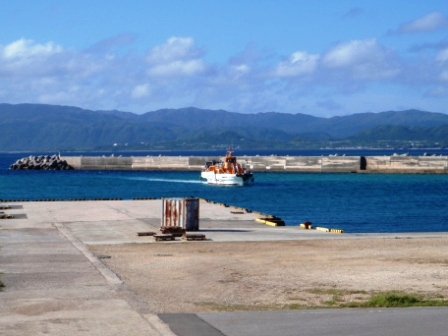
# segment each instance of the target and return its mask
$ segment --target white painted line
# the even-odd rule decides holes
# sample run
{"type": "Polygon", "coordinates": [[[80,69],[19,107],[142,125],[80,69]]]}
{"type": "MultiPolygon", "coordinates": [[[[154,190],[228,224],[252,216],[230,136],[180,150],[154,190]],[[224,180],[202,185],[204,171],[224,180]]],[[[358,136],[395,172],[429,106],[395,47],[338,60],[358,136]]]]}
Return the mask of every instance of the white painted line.
{"type": "Polygon", "coordinates": [[[97,258],[87,248],[83,243],[73,236],[71,232],[60,223],[52,223],[66,239],[87,258],[91,263],[102,275],[106,279],[109,284],[114,285],[121,285],[123,282],[117,275],[108,268],[97,258]]]}

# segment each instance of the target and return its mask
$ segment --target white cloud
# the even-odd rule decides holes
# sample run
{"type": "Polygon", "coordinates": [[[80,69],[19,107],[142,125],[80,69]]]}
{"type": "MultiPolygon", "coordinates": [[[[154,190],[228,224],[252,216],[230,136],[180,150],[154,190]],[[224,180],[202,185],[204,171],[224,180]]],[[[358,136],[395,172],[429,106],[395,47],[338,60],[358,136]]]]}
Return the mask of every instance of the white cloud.
{"type": "MultiPolygon", "coordinates": [[[[322,58],[322,65],[330,69],[336,69],[345,70],[351,79],[368,79],[375,80],[393,77],[397,75],[400,70],[394,61],[392,52],[377,43],[376,39],[369,39],[365,40],[353,40],[349,42],[341,43],[328,51],[322,58]]],[[[348,78],[342,75],[340,79],[348,78]]]]}
{"type": "Polygon", "coordinates": [[[440,62],[441,63],[448,61],[448,48],[446,48],[444,49],[438,53],[436,57],[436,61],[440,62]]]}
{"type": "Polygon", "coordinates": [[[72,87],[68,87],[56,89],[56,88],[50,93],[42,93],[37,96],[37,100],[39,103],[52,104],[60,104],[68,100],[71,100],[83,93],[77,85],[72,87]]]}
{"type": "Polygon", "coordinates": [[[94,74],[102,71],[107,64],[113,61],[109,54],[104,56],[101,60],[92,58],[90,54],[67,50],[54,43],[50,42],[43,44],[36,43],[31,40],[21,39],[4,46],[0,46],[0,77],[6,77],[10,76],[16,78],[22,77],[29,81],[32,78],[41,78],[49,77],[60,78],[64,76],[72,76],[73,78],[88,77],[94,74]]]}
{"type": "Polygon", "coordinates": [[[444,70],[440,75],[440,79],[443,81],[447,81],[448,83],[448,70],[444,70]]]}
{"type": "Polygon", "coordinates": [[[204,72],[206,68],[205,62],[201,59],[202,53],[194,44],[194,40],[191,38],[170,37],[165,44],[152,48],[147,58],[149,65],[148,74],[152,76],[189,76],[198,75],[204,72]]]}
{"type": "Polygon", "coordinates": [[[166,63],[180,59],[189,59],[199,57],[200,53],[198,49],[194,47],[194,39],[189,37],[185,38],[177,37],[172,37],[167,40],[165,44],[153,47],[148,56],[148,61],[151,63],[166,63]]]}
{"type": "Polygon", "coordinates": [[[57,45],[52,42],[49,42],[45,44],[37,44],[33,42],[35,41],[24,39],[22,38],[3,47],[0,47],[0,54],[2,58],[10,60],[15,59],[20,59],[25,58],[42,56],[46,57],[63,51],[62,47],[57,45]]]}
{"type": "Polygon", "coordinates": [[[448,28],[448,19],[445,15],[440,12],[435,11],[428,14],[424,16],[409,22],[403,23],[405,24],[400,25],[396,32],[401,34],[408,33],[428,32],[446,28],[448,28]]]}
{"type": "Polygon", "coordinates": [[[282,62],[277,65],[275,72],[276,75],[282,77],[293,77],[311,73],[316,69],[317,63],[319,59],[319,55],[314,54],[310,54],[306,52],[302,51],[297,51],[291,55],[287,61],[282,62]]]}
{"type": "Polygon", "coordinates": [[[148,71],[148,75],[161,76],[191,76],[200,74],[204,72],[205,68],[205,63],[201,60],[195,59],[197,60],[181,60],[173,61],[168,63],[155,65],[151,67],[148,71]]]}
{"type": "Polygon", "coordinates": [[[140,99],[138,98],[143,98],[147,97],[151,95],[151,88],[149,84],[142,84],[134,87],[134,88],[132,91],[132,97],[135,98],[140,99]]]}
{"type": "Polygon", "coordinates": [[[235,77],[239,77],[250,72],[251,69],[249,65],[245,64],[240,64],[238,65],[231,65],[230,68],[231,72],[233,73],[235,77]]]}
{"type": "Polygon", "coordinates": [[[354,40],[347,43],[342,43],[338,45],[325,54],[322,61],[324,65],[330,68],[336,68],[349,67],[361,63],[371,62],[378,58],[378,56],[382,58],[382,53],[375,39],[370,39],[366,40],[354,40]]]}
{"type": "MultiPolygon", "coordinates": [[[[136,112],[144,112],[166,107],[196,106],[203,108],[225,109],[238,112],[258,112],[262,111],[301,112],[310,114],[348,112],[346,106],[360,97],[381,97],[376,90],[388,91],[384,88],[398,87],[400,92],[412,91],[415,96],[396,96],[410,102],[419,98],[423,101],[425,92],[428,101],[435,101],[436,97],[446,97],[446,90],[440,90],[448,82],[448,50],[445,45],[440,47],[440,52],[432,58],[413,53],[404,56],[372,39],[345,41],[334,46],[321,54],[298,49],[289,55],[277,55],[252,45],[220,64],[208,64],[205,60],[205,52],[197,46],[192,38],[171,37],[162,44],[154,47],[146,54],[121,49],[114,53],[114,47],[80,50],[60,46],[51,42],[40,43],[22,39],[0,47],[0,101],[17,103],[24,102],[36,102],[79,106],[92,109],[119,109],[136,112]]],[[[384,102],[375,101],[375,106],[387,105],[390,101],[384,102]]]]}

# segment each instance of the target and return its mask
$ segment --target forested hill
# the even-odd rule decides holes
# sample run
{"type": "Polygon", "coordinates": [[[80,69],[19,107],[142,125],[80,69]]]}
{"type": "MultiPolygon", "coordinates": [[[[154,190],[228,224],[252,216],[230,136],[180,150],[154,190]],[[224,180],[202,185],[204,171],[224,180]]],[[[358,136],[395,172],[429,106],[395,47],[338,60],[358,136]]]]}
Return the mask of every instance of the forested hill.
{"type": "Polygon", "coordinates": [[[291,114],[272,112],[246,114],[217,110],[207,110],[190,107],[179,109],[164,109],[140,114],[118,111],[95,111],[66,106],[35,104],[0,104],[0,151],[118,150],[155,149],[203,149],[220,148],[231,144],[235,147],[246,148],[308,148],[331,147],[444,147],[448,146],[448,115],[417,110],[391,111],[376,113],[364,113],[328,118],[322,118],[304,114],[291,114]]]}

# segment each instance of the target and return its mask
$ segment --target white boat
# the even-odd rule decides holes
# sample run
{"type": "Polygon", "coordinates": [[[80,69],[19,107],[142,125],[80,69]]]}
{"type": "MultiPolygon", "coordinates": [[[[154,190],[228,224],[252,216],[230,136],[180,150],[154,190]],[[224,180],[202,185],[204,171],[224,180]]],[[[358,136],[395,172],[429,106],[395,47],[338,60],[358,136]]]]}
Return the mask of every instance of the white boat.
{"type": "Polygon", "coordinates": [[[201,174],[201,178],[206,179],[208,184],[227,185],[237,185],[241,186],[249,183],[254,182],[253,172],[244,164],[238,164],[236,157],[232,155],[232,150],[228,149],[226,157],[219,161],[211,161],[207,162],[201,174]]]}

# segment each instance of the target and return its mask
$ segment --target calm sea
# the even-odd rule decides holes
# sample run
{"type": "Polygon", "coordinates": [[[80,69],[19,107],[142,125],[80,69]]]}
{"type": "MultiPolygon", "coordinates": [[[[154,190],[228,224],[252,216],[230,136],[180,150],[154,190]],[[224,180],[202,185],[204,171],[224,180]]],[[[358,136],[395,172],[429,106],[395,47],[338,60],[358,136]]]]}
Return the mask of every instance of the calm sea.
{"type": "MultiPolygon", "coordinates": [[[[255,184],[245,187],[221,187],[204,184],[199,178],[200,172],[143,171],[12,171],[7,168],[19,158],[35,155],[55,153],[0,153],[0,199],[30,200],[45,199],[113,198],[130,199],[136,198],[187,197],[198,197],[245,208],[281,217],[289,225],[297,225],[304,221],[311,221],[314,225],[340,229],[353,233],[368,232],[439,232],[448,231],[448,175],[378,174],[287,173],[255,173],[255,184]]],[[[335,150],[321,151],[281,151],[277,150],[261,151],[242,151],[235,151],[235,155],[327,155],[331,154],[348,155],[390,155],[398,151],[335,150]]],[[[148,152],[118,153],[124,156],[169,155],[210,155],[223,156],[223,151],[177,152],[148,152]]],[[[63,155],[110,155],[110,153],[63,153],[63,155]]],[[[447,151],[433,151],[428,154],[447,155],[447,151]]],[[[407,152],[411,155],[421,155],[424,151],[407,152]]]]}

